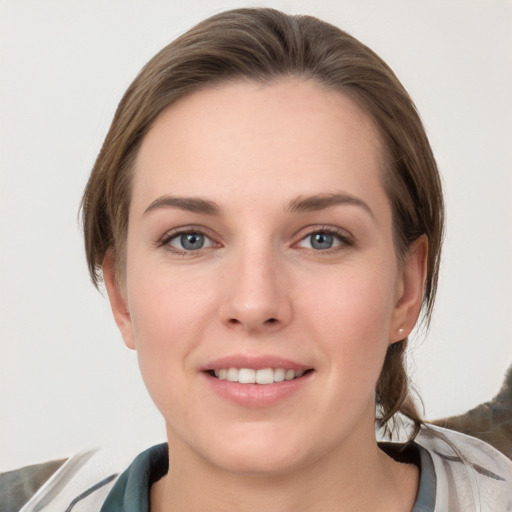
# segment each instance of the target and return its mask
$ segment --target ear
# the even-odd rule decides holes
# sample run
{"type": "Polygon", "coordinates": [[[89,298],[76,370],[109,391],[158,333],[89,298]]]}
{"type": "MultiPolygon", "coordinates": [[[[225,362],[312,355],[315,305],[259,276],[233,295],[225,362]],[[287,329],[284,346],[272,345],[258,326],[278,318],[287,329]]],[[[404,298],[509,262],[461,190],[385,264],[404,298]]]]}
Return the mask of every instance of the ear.
{"type": "Polygon", "coordinates": [[[114,318],[123,338],[125,344],[131,349],[135,349],[135,347],[131,317],[127,306],[125,290],[122,290],[116,278],[115,265],[115,260],[112,251],[108,250],[105,256],[102,267],[103,278],[109,299],[114,318]]]}
{"type": "Polygon", "coordinates": [[[422,305],[424,285],[426,274],[426,266],[428,250],[428,241],[426,236],[422,235],[411,245],[406,255],[404,263],[399,275],[397,283],[395,299],[395,304],[389,337],[389,343],[393,343],[405,339],[410,333],[414,327],[418,318],[422,305]]]}

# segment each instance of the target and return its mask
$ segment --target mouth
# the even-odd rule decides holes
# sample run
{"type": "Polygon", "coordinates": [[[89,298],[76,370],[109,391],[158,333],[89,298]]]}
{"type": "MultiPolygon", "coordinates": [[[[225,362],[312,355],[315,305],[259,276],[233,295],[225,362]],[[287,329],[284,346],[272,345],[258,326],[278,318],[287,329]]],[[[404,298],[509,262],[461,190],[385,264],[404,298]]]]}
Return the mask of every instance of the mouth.
{"type": "Polygon", "coordinates": [[[287,369],[279,367],[275,368],[268,367],[259,369],[247,368],[240,368],[231,367],[227,368],[211,369],[205,371],[209,376],[219,380],[224,380],[235,383],[244,384],[254,384],[267,385],[300,379],[313,371],[312,368],[303,370],[301,369],[287,369]]]}
{"type": "Polygon", "coordinates": [[[314,367],[292,360],[269,354],[261,355],[231,354],[207,363],[200,370],[205,377],[210,389],[223,399],[243,408],[255,409],[273,407],[294,396],[303,389],[308,389],[308,385],[316,371],[314,367]]]}

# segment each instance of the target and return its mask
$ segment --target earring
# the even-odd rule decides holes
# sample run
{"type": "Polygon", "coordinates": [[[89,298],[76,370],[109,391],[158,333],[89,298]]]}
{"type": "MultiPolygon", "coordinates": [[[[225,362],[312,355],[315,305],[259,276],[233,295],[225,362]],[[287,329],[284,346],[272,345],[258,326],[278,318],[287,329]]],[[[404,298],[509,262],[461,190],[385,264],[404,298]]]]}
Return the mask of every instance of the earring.
{"type": "Polygon", "coordinates": [[[397,332],[398,332],[399,335],[402,335],[404,333],[404,329],[402,328],[398,328],[397,332]]]}

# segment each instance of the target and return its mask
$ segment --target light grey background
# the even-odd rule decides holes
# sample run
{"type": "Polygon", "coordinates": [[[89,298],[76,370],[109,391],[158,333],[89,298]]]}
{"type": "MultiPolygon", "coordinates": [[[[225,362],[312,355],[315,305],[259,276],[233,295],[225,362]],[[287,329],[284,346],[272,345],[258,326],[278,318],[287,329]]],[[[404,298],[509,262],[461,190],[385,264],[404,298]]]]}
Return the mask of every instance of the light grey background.
{"type": "MultiPolygon", "coordinates": [[[[92,288],[85,264],[76,212],[85,182],[120,97],[139,69],[158,49],[204,17],[227,8],[256,5],[247,1],[188,1],[124,0],[52,1],[0,0],[0,470],[67,455],[116,437],[141,443],[163,437],[163,425],[140,380],[135,354],[125,348],[112,321],[107,300],[92,288]]],[[[415,341],[410,368],[430,418],[459,413],[491,397],[497,390],[505,370],[512,359],[512,171],[512,2],[508,0],[391,1],[329,0],[273,1],[257,3],[296,13],[309,13],[323,18],[350,32],[377,51],[395,70],[415,100],[428,130],[444,179],[448,209],[448,227],[437,308],[430,334],[415,341]]]]}

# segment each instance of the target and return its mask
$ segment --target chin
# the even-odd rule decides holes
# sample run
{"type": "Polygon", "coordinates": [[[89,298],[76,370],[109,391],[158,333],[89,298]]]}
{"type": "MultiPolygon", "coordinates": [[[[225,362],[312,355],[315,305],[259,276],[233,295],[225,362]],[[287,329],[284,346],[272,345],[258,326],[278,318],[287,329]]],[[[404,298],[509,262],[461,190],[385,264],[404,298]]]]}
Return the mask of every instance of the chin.
{"type": "Polygon", "coordinates": [[[243,474],[253,476],[272,476],[288,474],[314,459],[313,454],[308,453],[311,449],[311,445],[305,438],[301,443],[298,435],[290,437],[287,431],[284,436],[272,435],[264,429],[258,433],[253,431],[253,435],[230,435],[215,441],[211,440],[202,455],[218,468],[233,474],[243,474]]]}
{"type": "Polygon", "coordinates": [[[283,453],[276,453],[276,449],[270,449],[264,452],[260,450],[249,450],[222,454],[216,457],[212,461],[218,468],[230,473],[241,475],[254,476],[273,476],[289,474],[301,466],[301,457],[295,453],[291,454],[283,453]]]}

